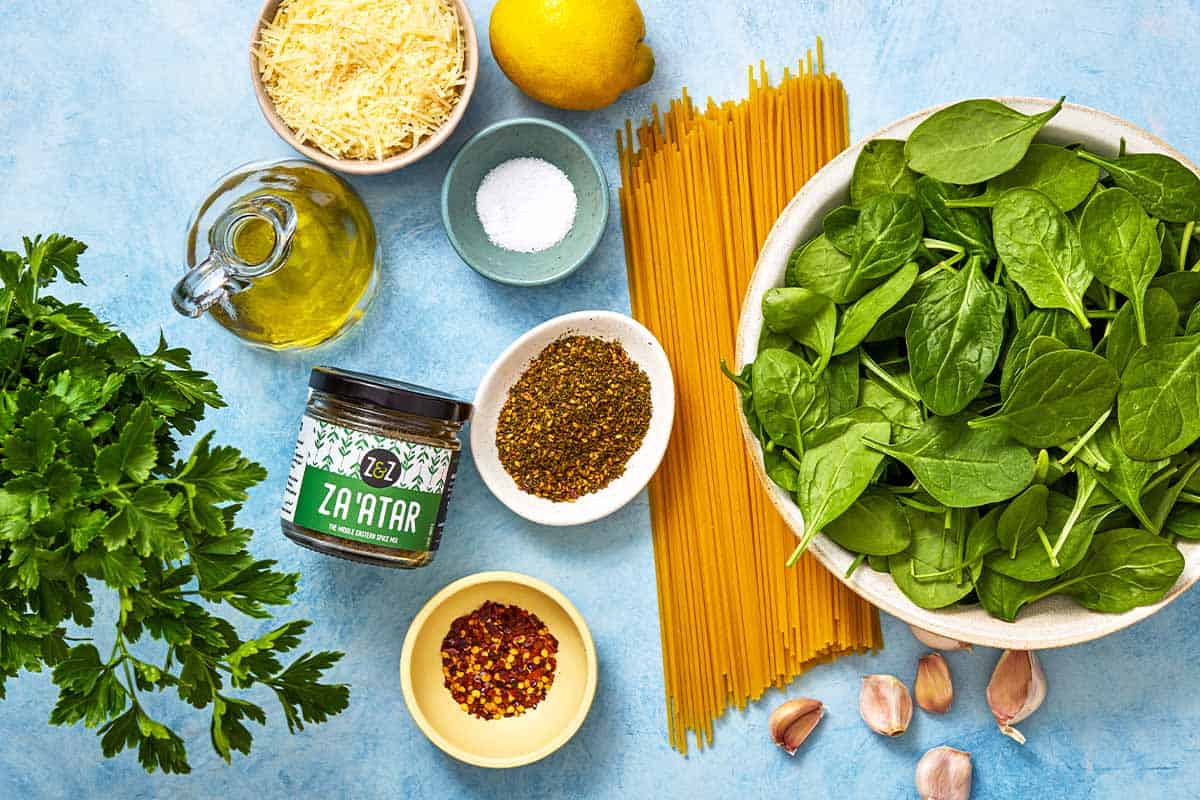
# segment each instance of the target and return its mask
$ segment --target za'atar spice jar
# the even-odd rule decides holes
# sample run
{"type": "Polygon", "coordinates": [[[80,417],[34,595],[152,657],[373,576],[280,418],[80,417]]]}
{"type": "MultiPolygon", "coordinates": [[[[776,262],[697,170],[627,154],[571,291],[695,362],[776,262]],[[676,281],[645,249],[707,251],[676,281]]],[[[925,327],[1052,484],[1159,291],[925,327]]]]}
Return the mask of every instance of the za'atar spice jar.
{"type": "Polygon", "coordinates": [[[299,545],[330,555],[393,568],[417,568],[431,563],[439,546],[447,507],[455,479],[460,447],[458,433],[471,414],[471,404],[423,387],[360,373],[320,366],[313,369],[309,382],[310,392],[284,494],[281,515],[282,532],[299,545]]]}

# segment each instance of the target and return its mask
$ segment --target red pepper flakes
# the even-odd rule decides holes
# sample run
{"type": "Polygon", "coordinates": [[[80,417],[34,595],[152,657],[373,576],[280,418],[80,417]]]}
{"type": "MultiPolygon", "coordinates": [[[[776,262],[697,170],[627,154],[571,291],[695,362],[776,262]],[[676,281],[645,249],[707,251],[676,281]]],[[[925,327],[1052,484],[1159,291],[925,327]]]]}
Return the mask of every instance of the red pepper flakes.
{"type": "Polygon", "coordinates": [[[520,607],[488,601],[471,613],[454,620],[442,642],[441,653],[444,684],[463,711],[484,720],[518,716],[536,707],[546,696],[554,680],[558,641],[536,615],[520,607]]]}

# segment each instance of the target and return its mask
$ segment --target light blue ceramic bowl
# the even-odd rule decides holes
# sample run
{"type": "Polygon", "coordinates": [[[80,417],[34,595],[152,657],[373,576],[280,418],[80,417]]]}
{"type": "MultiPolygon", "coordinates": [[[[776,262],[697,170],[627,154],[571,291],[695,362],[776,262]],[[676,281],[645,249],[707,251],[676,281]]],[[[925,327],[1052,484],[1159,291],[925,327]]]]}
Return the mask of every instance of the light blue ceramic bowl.
{"type": "Polygon", "coordinates": [[[607,183],[600,165],[587,145],[576,135],[561,125],[538,118],[515,118],[491,125],[469,139],[450,164],[442,188],[442,217],[449,241],[467,264],[485,277],[508,285],[533,286],[548,284],[569,275],[586,261],[600,241],[607,225],[609,210],[607,183]],[[559,244],[538,253],[511,252],[491,243],[476,213],[475,196],[481,181],[494,168],[511,158],[536,157],[555,165],[566,174],[574,186],[578,201],[574,227],[559,244]]]}

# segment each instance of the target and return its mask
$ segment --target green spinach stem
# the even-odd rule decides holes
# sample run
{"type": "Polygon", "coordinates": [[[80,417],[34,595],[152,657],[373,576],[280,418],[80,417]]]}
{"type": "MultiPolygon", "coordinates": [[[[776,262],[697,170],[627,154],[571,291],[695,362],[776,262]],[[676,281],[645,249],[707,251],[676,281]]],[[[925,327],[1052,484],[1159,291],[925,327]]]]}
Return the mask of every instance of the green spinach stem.
{"type": "Polygon", "coordinates": [[[1057,569],[1060,565],[1057,559],[1057,554],[1051,546],[1047,535],[1043,526],[1038,526],[1036,530],[1040,541],[1046,552],[1052,565],[1057,569]]]}
{"type": "Polygon", "coordinates": [[[881,367],[863,350],[860,353],[860,359],[864,367],[882,381],[893,391],[914,403],[920,403],[920,397],[900,384],[893,376],[881,367]]]}
{"type": "MultiPolygon", "coordinates": [[[[1182,239],[1180,245],[1180,254],[1179,258],[1181,270],[1187,270],[1187,257],[1189,253],[1190,241],[1192,239],[1195,228],[1195,221],[1189,221],[1184,228],[1182,239]]],[[[1191,271],[1200,271],[1200,261],[1199,259],[1191,271]]]]}
{"type": "Polygon", "coordinates": [[[1059,461],[1060,464],[1065,466],[1095,435],[1108,419],[1111,415],[1112,409],[1110,408],[1091,426],[1059,461]]]}

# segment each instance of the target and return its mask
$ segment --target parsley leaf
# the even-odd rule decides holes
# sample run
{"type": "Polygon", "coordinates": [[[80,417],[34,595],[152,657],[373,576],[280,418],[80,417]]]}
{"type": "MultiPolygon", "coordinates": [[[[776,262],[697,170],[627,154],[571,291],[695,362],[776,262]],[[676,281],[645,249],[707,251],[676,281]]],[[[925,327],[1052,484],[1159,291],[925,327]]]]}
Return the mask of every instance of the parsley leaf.
{"type": "Polygon", "coordinates": [[[284,668],[282,656],[300,647],[308,621],[287,621],[256,638],[242,639],[233,623],[216,612],[231,609],[254,619],[270,618],[269,608],[288,604],[300,576],[275,570],[274,561],[256,559],[248,549],[253,532],[236,524],[241,505],[267,472],[233,447],[213,444],[212,432],[199,436],[187,457],[180,460],[178,436],[193,433],[207,409],[224,405],[213,380],[191,366],[191,354],[160,339],[155,351],[142,355],[128,338],[80,304],[65,304],[42,292],[58,280],[82,284],[78,261],[86,246],[66,236],[25,238],[22,253],[0,251],[0,700],[5,697],[5,680],[48,667],[60,692],[49,722],[97,729],[106,757],[133,749],[146,771],[190,772],[185,741],[146,710],[143,695],[170,689],[195,709],[211,708],[210,745],[223,760],[251,752],[251,723],[266,725],[268,712],[233,693],[263,685],[275,693],[290,731],[321,721],[347,708],[348,687],[324,681],[342,656],[335,652],[306,653],[284,668]],[[105,657],[94,644],[67,638],[68,621],[85,630],[94,626],[93,588],[118,597],[112,649],[105,657]]]}

